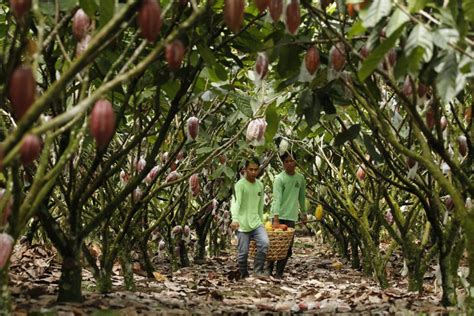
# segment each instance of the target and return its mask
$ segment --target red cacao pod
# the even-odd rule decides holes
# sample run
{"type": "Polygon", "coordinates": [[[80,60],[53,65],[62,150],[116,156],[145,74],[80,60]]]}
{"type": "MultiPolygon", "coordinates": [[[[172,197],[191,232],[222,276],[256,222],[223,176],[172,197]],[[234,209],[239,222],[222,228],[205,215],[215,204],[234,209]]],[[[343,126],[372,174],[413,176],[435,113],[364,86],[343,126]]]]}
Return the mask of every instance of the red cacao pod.
{"type": "Polygon", "coordinates": [[[219,161],[221,164],[225,164],[227,160],[227,159],[226,155],[223,154],[219,156],[219,161]]]}
{"type": "Polygon", "coordinates": [[[360,165],[356,173],[357,178],[361,181],[363,181],[365,179],[366,175],[365,169],[361,166],[360,165]]]}
{"type": "Polygon", "coordinates": [[[78,57],[85,51],[87,50],[91,37],[88,33],[86,36],[77,43],[76,47],[75,56],[78,57]]]}
{"type": "Polygon", "coordinates": [[[412,87],[412,83],[409,76],[406,76],[403,86],[403,87],[402,91],[405,96],[408,97],[411,95],[412,95],[413,91],[412,87]]]}
{"type": "Polygon", "coordinates": [[[140,157],[135,163],[135,168],[137,172],[141,172],[144,168],[146,165],[146,161],[141,155],[140,157]]]}
{"type": "Polygon", "coordinates": [[[6,265],[11,254],[13,248],[14,240],[9,234],[5,233],[0,233],[0,269],[3,269],[6,265]]]}
{"type": "Polygon", "coordinates": [[[255,78],[258,80],[262,80],[266,75],[268,71],[269,62],[267,57],[265,53],[259,53],[256,60],[254,73],[255,71],[255,78]]]}
{"type": "Polygon", "coordinates": [[[330,58],[333,69],[339,72],[340,71],[344,68],[346,61],[346,55],[345,48],[343,43],[339,43],[332,47],[330,54],[330,58]]]}
{"type": "Polygon", "coordinates": [[[78,9],[75,14],[72,21],[72,28],[73,34],[76,38],[76,39],[80,41],[81,40],[86,36],[91,24],[91,21],[83,9],[78,9]]]}
{"type": "Polygon", "coordinates": [[[432,107],[429,107],[425,114],[426,121],[427,127],[431,130],[434,126],[435,124],[434,111],[432,107]]]}
{"type": "Polygon", "coordinates": [[[244,9],[245,7],[244,0],[225,0],[224,9],[224,20],[227,25],[232,32],[238,33],[242,25],[244,16],[244,9]]]}
{"type": "Polygon", "coordinates": [[[283,12],[283,0],[270,0],[269,9],[270,15],[273,21],[275,22],[279,21],[280,18],[283,12]]]}
{"type": "Polygon", "coordinates": [[[27,111],[34,101],[36,96],[36,83],[31,67],[21,66],[14,70],[10,78],[9,85],[9,98],[15,119],[20,120],[27,111]]]}
{"type": "Polygon", "coordinates": [[[198,174],[193,174],[189,179],[189,184],[190,190],[193,196],[197,196],[199,194],[201,190],[199,176],[198,174]]]}
{"type": "Polygon", "coordinates": [[[442,116],[440,120],[440,125],[442,131],[443,129],[443,132],[446,128],[448,124],[448,121],[446,117],[444,116],[442,116]]]}
{"type": "Polygon", "coordinates": [[[176,225],[178,226],[173,227],[172,232],[173,235],[177,235],[181,233],[182,233],[183,229],[180,225],[176,225]]]}
{"type": "Polygon", "coordinates": [[[454,206],[454,201],[451,196],[448,196],[445,201],[445,205],[447,209],[448,210],[452,210],[454,206]]]}
{"type": "Polygon", "coordinates": [[[286,27],[287,30],[290,34],[294,35],[297,33],[299,26],[301,22],[300,9],[300,5],[298,0],[290,0],[290,2],[286,7],[286,13],[285,17],[286,27]]]}
{"type": "Polygon", "coordinates": [[[420,82],[418,86],[418,91],[417,89],[418,95],[421,98],[425,96],[427,92],[427,90],[428,90],[426,85],[420,82]]]}
{"type": "Polygon", "coordinates": [[[255,4],[259,11],[261,13],[268,8],[270,1],[271,0],[254,0],[255,4]]]}
{"type": "Polygon", "coordinates": [[[22,144],[20,150],[20,155],[21,161],[24,166],[30,165],[33,161],[37,159],[41,151],[41,141],[39,137],[35,135],[32,134],[28,134],[24,136],[22,144]]]}
{"type": "Polygon", "coordinates": [[[30,10],[31,6],[31,0],[10,0],[9,3],[10,3],[10,7],[15,18],[19,19],[21,18],[30,10]]]}
{"type": "Polygon", "coordinates": [[[313,46],[308,49],[306,54],[305,57],[305,66],[308,72],[312,75],[317,71],[320,65],[320,58],[319,51],[313,46]]]}
{"type": "Polygon", "coordinates": [[[361,47],[360,52],[360,56],[361,54],[362,59],[366,59],[369,56],[370,52],[369,48],[365,45],[361,47]]]}
{"type": "Polygon", "coordinates": [[[393,49],[391,49],[384,58],[383,66],[384,70],[388,70],[390,68],[388,67],[393,68],[395,66],[397,58],[397,54],[395,50],[393,49]]]}
{"type": "Polygon", "coordinates": [[[115,114],[112,105],[108,100],[103,99],[96,102],[90,116],[90,131],[96,142],[97,147],[101,149],[105,148],[107,146],[115,132],[115,114]]]}
{"type": "Polygon", "coordinates": [[[462,156],[466,156],[468,152],[468,148],[467,139],[464,135],[462,135],[458,137],[458,141],[459,151],[462,156]]]}
{"type": "Polygon", "coordinates": [[[472,118],[472,107],[468,107],[464,112],[464,119],[468,125],[469,123],[470,125],[472,118]]]}
{"type": "Polygon", "coordinates": [[[193,116],[194,117],[190,117],[187,121],[187,133],[188,139],[190,139],[194,140],[197,138],[199,131],[199,120],[198,118],[193,116]]]}
{"type": "Polygon", "coordinates": [[[129,176],[124,170],[121,170],[120,175],[120,180],[122,184],[126,184],[129,180],[130,177],[129,176]]]}
{"type": "Polygon", "coordinates": [[[140,6],[137,18],[139,28],[143,37],[149,41],[154,42],[158,36],[160,32],[162,24],[161,13],[161,8],[159,4],[156,0],[142,0],[141,6],[140,6]]]}
{"type": "Polygon", "coordinates": [[[183,230],[183,235],[187,237],[188,236],[190,235],[191,231],[190,227],[187,225],[186,224],[183,230]]]}
{"type": "Polygon", "coordinates": [[[166,182],[170,182],[174,181],[178,179],[180,175],[177,171],[173,171],[171,172],[170,172],[166,178],[166,182]]]}
{"type": "Polygon", "coordinates": [[[174,41],[168,44],[167,43],[165,55],[168,65],[171,70],[178,70],[180,67],[184,57],[185,49],[182,42],[179,40],[174,40],[174,41]]]}
{"type": "Polygon", "coordinates": [[[150,171],[145,179],[145,182],[150,183],[155,180],[155,179],[157,175],[159,170],[160,170],[159,166],[154,166],[150,171]]]}

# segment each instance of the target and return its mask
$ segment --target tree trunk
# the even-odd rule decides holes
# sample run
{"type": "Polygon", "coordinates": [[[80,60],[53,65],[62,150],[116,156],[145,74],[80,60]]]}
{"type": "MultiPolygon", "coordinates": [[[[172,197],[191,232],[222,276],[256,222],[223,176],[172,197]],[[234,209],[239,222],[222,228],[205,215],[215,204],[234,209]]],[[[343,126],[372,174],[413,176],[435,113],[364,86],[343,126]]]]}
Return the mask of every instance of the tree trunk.
{"type": "Polygon", "coordinates": [[[10,315],[11,311],[11,298],[8,284],[9,284],[9,273],[8,265],[7,265],[2,269],[0,269],[0,315],[10,315]]]}
{"type": "Polygon", "coordinates": [[[81,287],[82,285],[82,267],[80,259],[80,251],[74,249],[70,256],[63,257],[62,267],[61,272],[61,276],[59,282],[59,287],[58,302],[83,302],[82,291],[81,287]]]}
{"type": "Polygon", "coordinates": [[[98,292],[101,293],[107,293],[111,292],[112,288],[111,269],[106,271],[106,270],[101,268],[101,270],[100,275],[96,277],[96,287],[98,292]]]}
{"type": "Polygon", "coordinates": [[[130,253],[125,249],[119,256],[119,261],[121,266],[124,279],[124,286],[126,290],[131,291],[135,291],[136,289],[133,272],[132,265],[132,260],[130,256],[130,253]]]}
{"type": "Polygon", "coordinates": [[[183,267],[187,267],[191,264],[190,263],[188,255],[188,249],[185,242],[182,239],[179,243],[179,247],[180,251],[179,252],[180,266],[183,267]]]}
{"type": "Polygon", "coordinates": [[[359,246],[358,242],[355,238],[351,238],[351,265],[353,269],[360,269],[360,261],[358,248],[359,246]]]}
{"type": "Polygon", "coordinates": [[[450,268],[452,263],[450,258],[451,250],[446,254],[441,254],[439,260],[440,271],[442,278],[442,291],[443,289],[442,298],[442,302],[443,306],[455,306],[457,303],[456,290],[454,284],[454,276],[450,268]]]}

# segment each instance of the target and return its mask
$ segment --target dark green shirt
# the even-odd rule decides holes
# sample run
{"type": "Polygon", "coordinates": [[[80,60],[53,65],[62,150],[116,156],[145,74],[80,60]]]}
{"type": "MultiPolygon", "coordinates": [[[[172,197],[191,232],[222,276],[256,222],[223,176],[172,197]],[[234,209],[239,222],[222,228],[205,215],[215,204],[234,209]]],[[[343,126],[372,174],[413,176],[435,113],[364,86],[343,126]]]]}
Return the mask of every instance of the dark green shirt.
{"type": "Polygon", "coordinates": [[[297,221],[298,217],[298,210],[305,214],[306,210],[305,200],[306,188],[306,182],[304,177],[302,174],[296,173],[294,175],[290,175],[283,171],[275,177],[273,188],[273,199],[271,211],[272,215],[278,215],[279,219],[297,221]]]}

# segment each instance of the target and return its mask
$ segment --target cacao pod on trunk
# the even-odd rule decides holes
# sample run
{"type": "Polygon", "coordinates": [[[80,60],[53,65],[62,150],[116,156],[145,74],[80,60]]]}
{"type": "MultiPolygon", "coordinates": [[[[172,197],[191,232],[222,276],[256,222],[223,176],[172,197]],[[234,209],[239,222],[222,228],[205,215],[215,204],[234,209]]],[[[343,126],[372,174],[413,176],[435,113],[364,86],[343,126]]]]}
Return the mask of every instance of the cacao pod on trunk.
{"type": "Polygon", "coordinates": [[[160,32],[162,24],[161,13],[161,8],[159,4],[156,0],[142,0],[141,6],[140,6],[137,18],[138,23],[142,36],[150,42],[154,42],[158,36],[160,32]]]}
{"type": "Polygon", "coordinates": [[[84,10],[80,9],[78,9],[75,14],[72,21],[72,27],[73,35],[75,36],[77,40],[81,40],[86,36],[91,24],[91,20],[90,19],[87,15],[84,10]]]}
{"type": "Polygon", "coordinates": [[[107,146],[115,132],[115,114],[113,110],[112,104],[107,100],[103,99],[96,102],[90,116],[90,131],[96,142],[97,147],[101,149],[105,148],[107,146]]]}
{"type": "Polygon", "coordinates": [[[28,134],[24,136],[22,144],[20,150],[20,155],[21,161],[24,166],[30,165],[33,161],[37,159],[41,151],[41,141],[39,137],[35,135],[32,134],[28,134]]]}
{"type": "Polygon", "coordinates": [[[20,66],[14,70],[10,78],[9,85],[9,98],[15,119],[20,120],[34,102],[36,95],[36,82],[31,68],[26,66],[20,66]]]}
{"type": "Polygon", "coordinates": [[[244,0],[225,0],[224,9],[224,20],[227,25],[232,32],[238,33],[242,25],[244,16],[244,9],[245,7],[244,0]]]}
{"type": "Polygon", "coordinates": [[[11,254],[13,247],[14,240],[9,234],[5,233],[0,233],[0,269],[3,269],[6,265],[11,254]]]}

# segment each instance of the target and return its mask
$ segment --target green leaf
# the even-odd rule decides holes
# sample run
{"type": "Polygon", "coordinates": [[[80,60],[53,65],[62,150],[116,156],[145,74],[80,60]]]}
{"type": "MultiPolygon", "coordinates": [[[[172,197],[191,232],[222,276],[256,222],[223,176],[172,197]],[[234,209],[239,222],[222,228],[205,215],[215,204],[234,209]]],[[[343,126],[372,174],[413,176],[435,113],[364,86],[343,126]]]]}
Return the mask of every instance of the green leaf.
{"type": "Polygon", "coordinates": [[[341,132],[335,137],[334,142],[334,146],[339,146],[344,144],[345,142],[354,140],[359,134],[361,128],[359,124],[355,124],[346,130],[341,132]]]}
{"type": "Polygon", "coordinates": [[[470,23],[474,23],[474,0],[463,0],[462,2],[462,6],[466,20],[472,22],[470,23]]]}
{"type": "Polygon", "coordinates": [[[348,33],[348,37],[351,38],[358,35],[362,34],[366,32],[366,28],[363,25],[362,21],[359,19],[353,24],[348,33]]]}
{"type": "Polygon", "coordinates": [[[447,49],[449,43],[456,43],[459,39],[460,35],[458,30],[453,28],[441,28],[434,31],[433,36],[433,41],[435,45],[442,49],[447,49]]]}
{"type": "Polygon", "coordinates": [[[401,9],[397,8],[390,18],[389,22],[386,28],[386,36],[390,36],[398,29],[403,25],[410,20],[410,17],[404,12],[401,9]]]}
{"type": "Polygon", "coordinates": [[[383,162],[383,160],[379,153],[376,150],[373,144],[370,136],[364,134],[363,136],[363,140],[368,153],[371,157],[371,159],[375,160],[377,162],[383,162]]]}
{"type": "Polygon", "coordinates": [[[69,11],[74,8],[77,4],[77,0],[60,0],[59,3],[59,7],[60,11],[69,11]]]}
{"type": "Polygon", "coordinates": [[[100,0],[100,14],[99,23],[100,27],[103,27],[113,16],[115,12],[115,0],[100,0]]]}
{"type": "Polygon", "coordinates": [[[438,74],[436,80],[436,86],[438,94],[443,100],[445,104],[452,100],[456,95],[456,86],[458,74],[458,69],[457,65],[456,56],[454,53],[447,53],[444,57],[439,65],[435,69],[438,74]]]}
{"type": "Polygon", "coordinates": [[[423,24],[417,24],[413,29],[408,37],[405,47],[405,52],[406,56],[409,56],[413,50],[417,47],[421,47],[424,49],[424,53],[423,58],[425,62],[429,62],[433,54],[433,38],[431,32],[429,32],[423,24]]]}
{"type": "Polygon", "coordinates": [[[313,103],[313,94],[311,90],[307,89],[305,89],[301,94],[299,100],[296,110],[297,115],[303,115],[305,112],[305,110],[311,107],[313,103]]]}
{"type": "Polygon", "coordinates": [[[223,170],[224,173],[229,179],[233,179],[235,175],[235,173],[233,169],[227,166],[225,166],[223,170]]]}
{"type": "Polygon", "coordinates": [[[426,0],[408,0],[409,4],[409,9],[410,13],[416,13],[424,8],[426,3],[426,0]]]}
{"type": "Polygon", "coordinates": [[[405,26],[401,26],[399,29],[384,41],[372,51],[363,63],[358,73],[358,76],[361,81],[365,81],[365,80],[378,66],[385,55],[395,44],[395,43],[400,36],[405,26]]]}
{"type": "Polygon", "coordinates": [[[220,81],[226,81],[227,79],[227,73],[226,69],[221,65],[222,64],[216,63],[213,68],[217,77],[220,81]]]}
{"type": "Polygon", "coordinates": [[[198,47],[197,48],[199,53],[203,60],[209,65],[214,65],[216,62],[216,58],[210,49],[200,44],[196,46],[198,47]]]}
{"type": "Polygon", "coordinates": [[[359,16],[363,22],[363,26],[366,28],[374,27],[381,19],[389,14],[391,10],[392,6],[392,0],[375,0],[371,2],[371,3],[368,9],[359,12],[359,16]]]}
{"type": "Polygon", "coordinates": [[[211,147],[201,147],[196,150],[196,154],[206,154],[211,152],[215,149],[211,147]]]}
{"type": "Polygon", "coordinates": [[[287,45],[280,48],[280,52],[279,59],[277,66],[277,72],[283,77],[289,77],[296,73],[299,73],[301,60],[300,61],[299,52],[301,50],[296,48],[292,45],[287,45]]]}
{"type": "Polygon", "coordinates": [[[266,129],[265,138],[267,142],[271,142],[277,131],[279,126],[280,118],[276,110],[275,106],[271,106],[267,108],[266,113],[266,120],[267,124],[268,124],[266,129]]]}
{"type": "Polygon", "coordinates": [[[94,18],[96,12],[98,8],[98,5],[95,0],[80,0],[79,3],[80,6],[86,13],[90,18],[94,18]]]}
{"type": "Polygon", "coordinates": [[[320,119],[321,105],[320,99],[316,93],[313,94],[312,102],[311,106],[309,108],[305,109],[304,116],[305,114],[305,119],[308,125],[308,127],[311,127],[318,123],[319,119],[320,119]]]}

